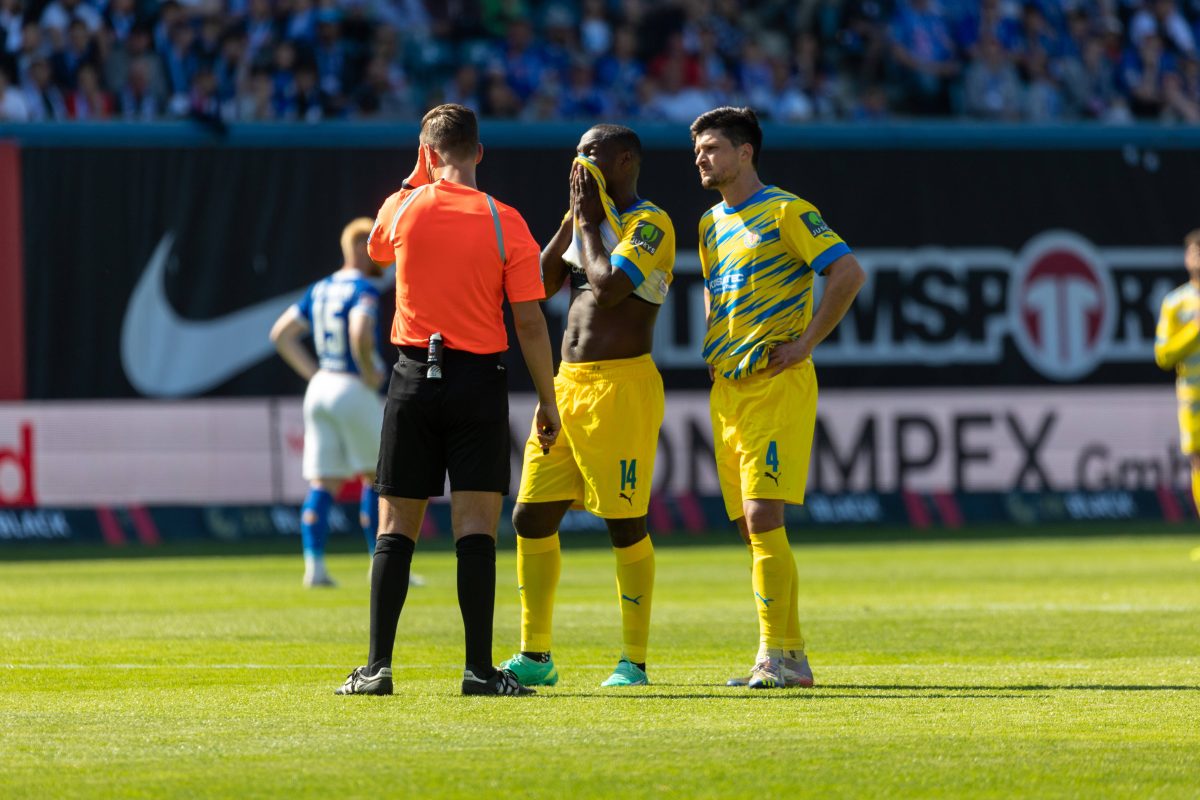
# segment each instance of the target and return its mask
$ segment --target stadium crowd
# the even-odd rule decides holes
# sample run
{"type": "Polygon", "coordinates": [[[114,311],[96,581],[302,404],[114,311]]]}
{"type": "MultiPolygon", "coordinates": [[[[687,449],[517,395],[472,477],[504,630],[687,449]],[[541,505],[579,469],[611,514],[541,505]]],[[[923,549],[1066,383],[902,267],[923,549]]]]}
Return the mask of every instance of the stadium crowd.
{"type": "Polygon", "coordinates": [[[0,121],[148,120],[192,117],[216,122],[348,119],[418,119],[423,109],[440,102],[460,102],[486,117],[532,121],[620,119],[687,122],[715,105],[746,103],[775,121],[839,120],[870,121],[913,116],[948,116],[1001,121],[1126,120],[1200,121],[1200,0],[589,0],[0,0],[0,121]]]}

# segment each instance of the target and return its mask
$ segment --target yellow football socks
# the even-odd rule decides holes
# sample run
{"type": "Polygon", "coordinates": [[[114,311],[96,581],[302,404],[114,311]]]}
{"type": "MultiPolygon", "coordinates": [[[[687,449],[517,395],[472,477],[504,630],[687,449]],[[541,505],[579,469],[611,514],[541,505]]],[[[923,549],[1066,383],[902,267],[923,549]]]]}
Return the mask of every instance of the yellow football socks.
{"type": "Polygon", "coordinates": [[[1193,498],[1198,512],[1200,512],[1200,471],[1194,471],[1191,472],[1193,498]]]}
{"type": "Polygon", "coordinates": [[[555,532],[552,536],[540,539],[517,537],[517,574],[522,606],[521,631],[522,638],[521,651],[526,652],[549,652],[551,648],[552,622],[555,594],[561,571],[561,555],[559,534],[555,532]]]}
{"type": "Polygon", "coordinates": [[[799,618],[798,600],[799,590],[799,575],[795,560],[789,549],[788,560],[791,566],[792,579],[788,618],[783,645],[785,650],[801,653],[805,650],[805,643],[802,633],[799,618]]]}
{"type": "Polygon", "coordinates": [[[625,657],[635,664],[645,663],[646,659],[655,571],[654,549],[650,537],[646,537],[634,544],[624,548],[613,548],[616,559],[617,584],[622,622],[624,651],[625,657]]]}
{"type": "Polygon", "coordinates": [[[761,646],[769,651],[782,650],[789,639],[788,630],[795,570],[795,564],[788,541],[785,528],[781,527],[770,531],[750,534],[753,557],[752,583],[759,617],[761,646]]]}

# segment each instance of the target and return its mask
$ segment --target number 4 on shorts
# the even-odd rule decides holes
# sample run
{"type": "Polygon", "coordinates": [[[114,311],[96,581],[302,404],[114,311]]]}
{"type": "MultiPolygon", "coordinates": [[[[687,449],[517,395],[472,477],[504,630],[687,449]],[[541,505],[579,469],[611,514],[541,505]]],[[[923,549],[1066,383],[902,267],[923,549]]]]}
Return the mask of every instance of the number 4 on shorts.
{"type": "Polygon", "coordinates": [[[769,442],[765,460],[766,465],[770,468],[772,472],[779,472],[779,460],[777,450],[777,442],[773,440],[769,442]]]}

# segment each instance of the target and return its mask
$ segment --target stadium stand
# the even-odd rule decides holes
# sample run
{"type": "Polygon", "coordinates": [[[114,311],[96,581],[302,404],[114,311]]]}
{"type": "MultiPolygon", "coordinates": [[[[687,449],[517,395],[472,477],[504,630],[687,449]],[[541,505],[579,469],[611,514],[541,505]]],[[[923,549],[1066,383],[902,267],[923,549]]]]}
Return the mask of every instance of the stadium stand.
{"type": "Polygon", "coordinates": [[[727,0],[191,0],[0,0],[0,121],[145,120],[195,118],[217,124],[242,121],[413,120],[431,103],[462,102],[486,117],[526,121],[622,119],[687,122],[713,105],[750,103],[775,122],[822,120],[876,121],[899,117],[951,117],[1001,121],[1200,121],[1200,64],[1196,47],[1200,0],[765,0],[749,3],[727,0]]]}

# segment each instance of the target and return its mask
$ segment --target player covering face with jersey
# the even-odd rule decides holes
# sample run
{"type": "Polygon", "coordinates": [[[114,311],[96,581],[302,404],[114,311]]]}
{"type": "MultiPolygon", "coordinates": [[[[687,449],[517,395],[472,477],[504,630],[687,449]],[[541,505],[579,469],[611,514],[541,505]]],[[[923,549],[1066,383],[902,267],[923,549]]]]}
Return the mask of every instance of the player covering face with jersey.
{"type": "Polygon", "coordinates": [[[654,325],[672,278],[675,252],[674,228],[666,213],[637,193],[642,154],[638,134],[622,125],[597,125],[583,134],[567,180],[571,207],[540,258],[547,298],[569,282],[571,297],[555,389],[563,424],[563,437],[554,451],[542,452],[532,431],[525,448],[521,484],[512,520],[518,536],[518,581],[522,602],[521,651],[503,664],[527,684],[552,685],[559,677],[550,653],[554,599],[561,568],[558,527],[569,507],[583,508],[605,520],[614,551],[623,636],[621,656],[605,686],[644,685],[654,578],[654,551],[645,525],[664,403],[662,380],[650,356],[654,325]]]}

